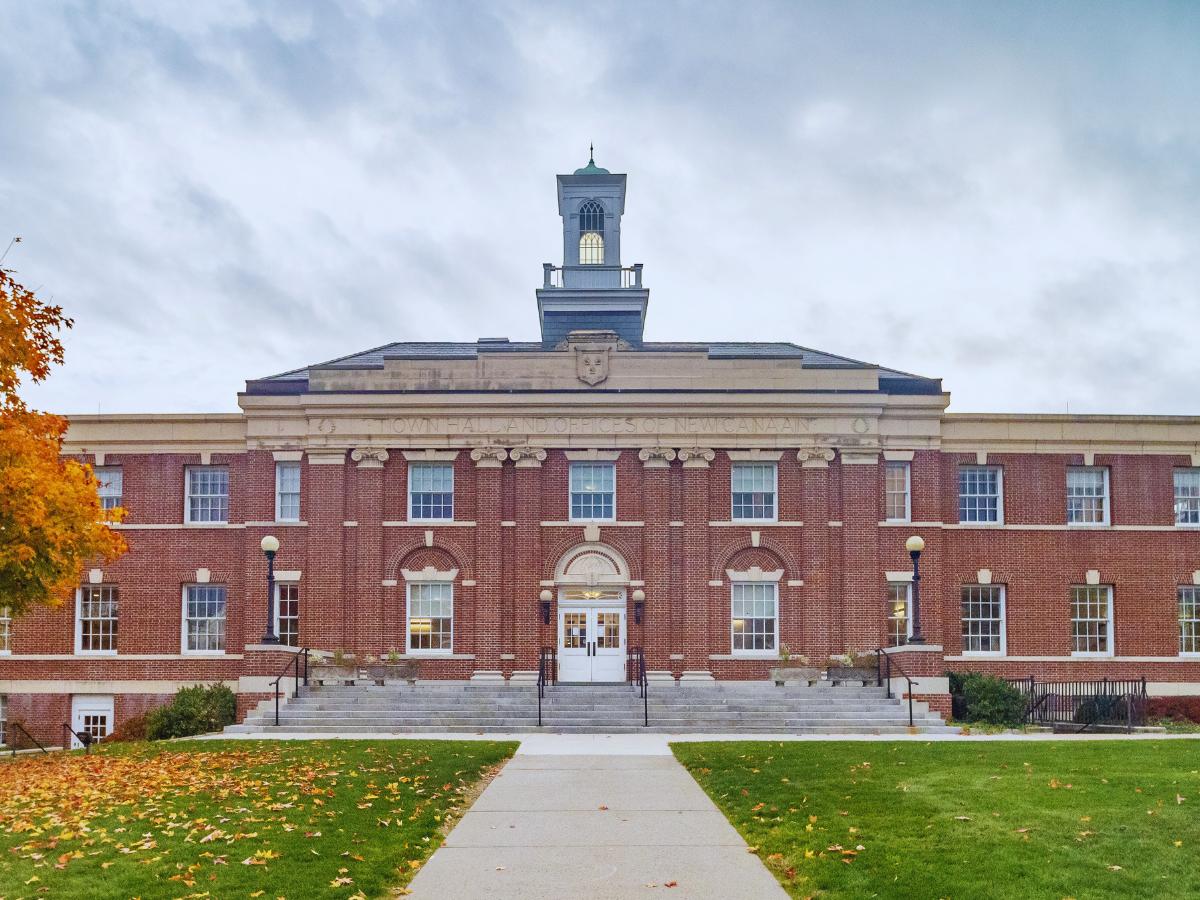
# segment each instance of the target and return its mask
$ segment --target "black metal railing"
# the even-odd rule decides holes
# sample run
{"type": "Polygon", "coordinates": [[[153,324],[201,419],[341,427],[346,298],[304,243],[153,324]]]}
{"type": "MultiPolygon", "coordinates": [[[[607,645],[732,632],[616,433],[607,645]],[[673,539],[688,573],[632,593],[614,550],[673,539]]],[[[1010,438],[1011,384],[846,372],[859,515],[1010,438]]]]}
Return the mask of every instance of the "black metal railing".
{"type": "Polygon", "coordinates": [[[63,723],[63,745],[64,749],[71,749],[71,737],[73,737],[81,743],[85,751],[85,755],[90,754],[90,746],[100,740],[89,732],[78,732],[73,729],[69,723],[63,723]]]}
{"type": "Polygon", "coordinates": [[[309,682],[309,648],[305,647],[296,652],[280,674],[273,682],[274,690],[274,702],[275,706],[274,721],[275,727],[280,725],[280,706],[281,682],[291,671],[295,680],[293,696],[298,695],[301,682],[307,687],[309,682]]]}
{"type": "Polygon", "coordinates": [[[877,652],[877,670],[881,685],[886,686],[888,700],[894,697],[890,681],[894,677],[901,677],[905,679],[907,688],[906,692],[908,701],[908,721],[909,727],[914,727],[913,694],[914,682],[897,662],[892,659],[892,655],[879,648],[877,652]]]}
{"type": "Polygon", "coordinates": [[[1133,728],[1145,725],[1148,701],[1145,679],[1111,679],[1039,682],[1031,675],[1027,678],[1005,678],[1008,682],[1019,689],[1027,698],[1026,720],[1029,724],[1047,726],[1079,726],[1078,731],[1082,732],[1097,726],[1122,728],[1131,733],[1133,728]]]}
{"type": "Polygon", "coordinates": [[[542,726],[543,722],[542,711],[542,704],[547,684],[557,684],[557,670],[556,647],[543,647],[539,654],[538,680],[537,684],[538,706],[538,725],[542,726]]]}
{"type": "Polygon", "coordinates": [[[648,682],[645,655],[642,647],[633,647],[628,650],[627,662],[628,672],[631,686],[638,688],[643,704],[643,726],[648,728],[648,682]]]}
{"type": "Polygon", "coordinates": [[[14,758],[19,749],[17,741],[12,738],[12,732],[20,732],[24,737],[45,754],[49,751],[24,728],[20,723],[11,722],[6,725],[5,731],[10,732],[4,736],[9,742],[7,749],[11,749],[11,754],[14,758]]]}

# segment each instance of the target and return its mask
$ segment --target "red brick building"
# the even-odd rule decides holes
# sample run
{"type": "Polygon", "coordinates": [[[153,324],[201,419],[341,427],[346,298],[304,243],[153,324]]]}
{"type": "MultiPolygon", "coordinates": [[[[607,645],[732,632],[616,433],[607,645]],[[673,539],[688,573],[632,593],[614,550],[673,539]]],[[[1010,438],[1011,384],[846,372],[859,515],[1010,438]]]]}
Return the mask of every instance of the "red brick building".
{"type": "Polygon", "coordinates": [[[905,643],[913,629],[909,536],[923,537],[920,615],[924,640],[901,654],[922,695],[945,697],[945,670],[976,669],[1016,676],[1147,677],[1151,694],[1200,694],[1200,418],[950,414],[941,382],[785,343],[653,343],[641,336],[648,300],[640,268],[619,262],[625,178],[590,165],[558,180],[565,264],[546,267],[537,297],[542,339],[533,342],[397,343],[247,384],[234,415],[79,416],[72,419],[66,451],[96,465],[112,504],[124,505],[130,552],[117,563],[85,572],[79,590],[59,607],[0,624],[0,712],[51,739],[66,721],[101,733],[194,682],[227,682],[249,702],[262,697],[281,657],[260,647],[268,616],[263,536],[278,537],[274,630],[292,645],[420,658],[422,678],[531,679],[542,646],[557,646],[563,680],[622,680],[627,648],[643,646],[652,676],[665,680],[762,679],[783,645],[819,664],[831,655],[905,643]]]}

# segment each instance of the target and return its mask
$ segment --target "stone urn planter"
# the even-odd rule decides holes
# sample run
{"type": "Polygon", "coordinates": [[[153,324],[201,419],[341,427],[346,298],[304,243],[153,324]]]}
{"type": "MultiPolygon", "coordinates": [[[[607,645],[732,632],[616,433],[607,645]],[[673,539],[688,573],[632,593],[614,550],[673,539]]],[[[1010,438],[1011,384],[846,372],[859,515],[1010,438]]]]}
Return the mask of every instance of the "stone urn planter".
{"type": "Polygon", "coordinates": [[[770,668],[770,677],[778,687],[790,683],[797,683],[811,686],[821,681],[821,670],[806,663],[802,665],[789,663],[770,668]]]}
{"type": "Polygon", "coordinates": [[[358,667],[352,664],[337,664],[327,661],[310,664],[310,679],[321,685],[354,684],[359,677],[358,667]]]}
{"type": "Polygon", "coordinates": [[[407,683],[414,684],[417,679],[419,668],[419,660],[386,660],[385,661],[370,663],[363,668],[364,677],[368,678],[378,685],[407,683]]]}
{"type": "Polygon", "coordinates": [[[832,662],[827,672],[827,676],[830,682],[834,684],[856,685],[875,684],[879,676],[877,659],[875,654],[865,653],[849,653],[838,657],[833,657],[832,662]]]}

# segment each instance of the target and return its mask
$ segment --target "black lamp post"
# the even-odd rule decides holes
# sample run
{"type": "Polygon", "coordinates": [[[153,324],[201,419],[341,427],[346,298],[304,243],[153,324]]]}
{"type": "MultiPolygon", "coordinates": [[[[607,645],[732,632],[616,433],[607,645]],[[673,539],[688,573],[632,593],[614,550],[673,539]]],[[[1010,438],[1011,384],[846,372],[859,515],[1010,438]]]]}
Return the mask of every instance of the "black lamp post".
{"type": "Polygon", "coordinates": [[[268,586],[267,597],[267,610],[266,627],[260,643],[264,644],[279,644],[279,639],[275,632],[275,591],[274,558],[280,546],[279,540],[273,536],[267,535],[261,541],[260,546],[266,557],[268,567],[267,582],[268,586]]]}
{"type": "Polygon", "coordinates": [[[920,610],[920,585],[919,558],[925,546],[925,541],[920,536],[914,535],[907,539],[905,546],[911,558],[913,566],[912,593],[912,635],[909,639],[909,644],[924,644],[924,639],[921,629],[920,610]]]}

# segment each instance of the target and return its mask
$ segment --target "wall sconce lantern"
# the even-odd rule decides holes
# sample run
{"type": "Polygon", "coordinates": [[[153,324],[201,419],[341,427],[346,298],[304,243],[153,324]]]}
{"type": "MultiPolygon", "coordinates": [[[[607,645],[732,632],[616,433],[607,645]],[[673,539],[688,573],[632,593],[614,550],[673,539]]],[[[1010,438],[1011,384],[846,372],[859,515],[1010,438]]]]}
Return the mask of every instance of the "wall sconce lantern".
{"type": "Polygon", "coordinates": [[[542,617],[542,623],[549,626],[551,619],[551,605],[553,598],[553,594],[549,589],[545,589],[540,592],[540,601],[542,617]]]}
{"type": "Polygon", "coordinates": [[[634,602],[634,622],[638,625],[642,625],[645,603],[645,593],[642,589],[637,589],[632,593],[632,598],[634,602]]]}

